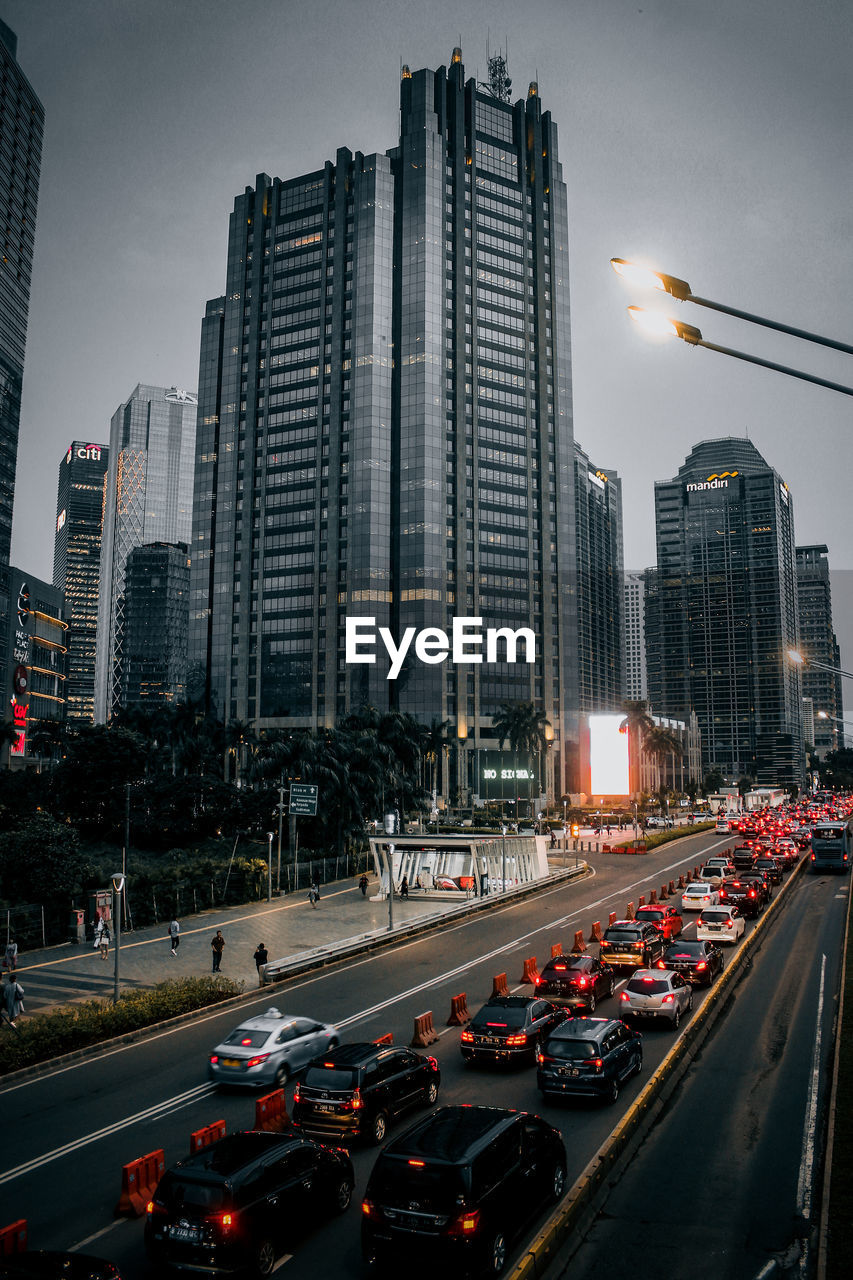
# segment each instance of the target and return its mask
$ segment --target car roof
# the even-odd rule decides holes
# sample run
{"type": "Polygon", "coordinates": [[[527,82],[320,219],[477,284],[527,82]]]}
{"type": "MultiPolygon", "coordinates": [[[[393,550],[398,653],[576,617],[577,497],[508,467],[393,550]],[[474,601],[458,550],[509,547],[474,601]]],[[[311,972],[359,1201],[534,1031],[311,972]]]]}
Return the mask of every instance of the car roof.
{"type": "Polygon", "coordinates": [[[620,1020],[609,1018],[575,1017],[568,1018],[558,1025],[550,1034],[549,1039],[562,1038],[597,1040],[606,1030],[620,1025],[620,1020]]]}
{"type": "Polygon", "coordinates": [[[399,1051],[399,1047],[387,1046],[379,1046],[371,1042],[357,1042],[344,1044],[329,1049],[314,1061],[313,1066],[329,1064],[336,1066],[359,1066],[365,1063],[399,1051]]]}
{"type": "Polygon", "coordinates": [[[304,1140],[292,1134],[282,1134],[256,1130],[228,1134],[212,1145],[178,1162],[169,1172],[181,1174],[188,1170],[201,1171],[230,1179],[245,1167],[266,1156],[273,1150],[277,1152],[304,1145],[304,1140]]]}
{"type": "Polygon", "coordinates": [[[629,982],[638,979],[660,979],[671,978],[675,975],[674,971],[663,969],[647,969],[637,969],[630,975],[629,982]]]}
{"type": "Polygon", "coordinates": [[[486,1140],[496,1132],[511,1125],[522,1112],[496,1107],[460,1104],[441,1108],[387,1144],[380,1156],[413,1156],[435,1160],[450,1164],[465,1160],[486,1140]]]}
{"type": "Polygon", "coordinates": [[[534,996],[514,995],[508,996],[494,996],[487,1000],[483,1008],[493,1007],[508,1008],[527,1008],[535,998],[534,996]]]}
{"type": "Polygon", "coordinates": [[[587,953],[571,954],[553,956],[549,958],[544,967],[546,969],[554,967],[559,968],[574,969],[588,967],[594,961],[594,957],[587,953]]]}
{"type": "Polygon", "coordinates": [[[637,928],[643,922],[639,922],[634,919],[627,919],[614,921],[613,924],[608,926],[608,929],[616,929],[637,928]]]}
{"type": "Polygon", "coordinates": [[[268,1030],[279,1029],[284,1025],[292,1023],[298,1015],[284,1014],[275,1007],[271,1007],[263,1013],[253,1016],[238,1024],[236,1030],[268,1030]]]}

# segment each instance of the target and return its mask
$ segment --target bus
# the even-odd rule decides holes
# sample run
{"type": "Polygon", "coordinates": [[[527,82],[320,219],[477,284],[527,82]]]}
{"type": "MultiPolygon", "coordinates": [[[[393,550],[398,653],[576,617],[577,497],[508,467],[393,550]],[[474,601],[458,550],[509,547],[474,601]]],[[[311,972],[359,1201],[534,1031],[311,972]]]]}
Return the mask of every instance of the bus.
{"type": "Polygon", "coordinates": [[[818,822],[812,827],[810,864],[812,871],[817,873],[833,870],[843,873],[849,870],[853,853],[853,817],[844,821],[828,822],[818,822]]]}

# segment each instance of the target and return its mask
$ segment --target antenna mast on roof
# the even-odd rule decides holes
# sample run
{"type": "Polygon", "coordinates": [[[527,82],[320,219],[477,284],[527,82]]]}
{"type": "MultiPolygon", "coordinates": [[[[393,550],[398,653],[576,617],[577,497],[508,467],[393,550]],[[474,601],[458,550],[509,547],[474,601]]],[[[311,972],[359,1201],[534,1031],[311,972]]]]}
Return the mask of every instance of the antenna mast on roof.
{"type": "Polygon", "coordinates": [[[488,77],[485,82],[480,82],[478,87],[497,100],[503,102],[510,102],[512,81],[508,73],[507,55],[508,49],[503,53],[499,51],[493,55],[489,53],[489,44],[487,39],[487,59],[488,77]]]}

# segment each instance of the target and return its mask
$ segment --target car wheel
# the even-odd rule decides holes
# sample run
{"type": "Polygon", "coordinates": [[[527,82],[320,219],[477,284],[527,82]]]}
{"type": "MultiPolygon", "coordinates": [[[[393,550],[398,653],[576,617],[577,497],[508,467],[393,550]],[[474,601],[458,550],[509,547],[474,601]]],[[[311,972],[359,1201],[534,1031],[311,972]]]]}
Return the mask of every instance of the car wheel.
{"type": "Polygon", "coordinates": [[[681,1014],[680,1010],[677,1006],[672,1020],[673,1030],[678,1030],[680,1024],[681,1018],[681,1014]]]}
{"type": "Polygon", "coordinates": [[[590,994],[587,1004],[587,1009],[590,1014],[594,1013],[596,1009],[596,1000],[594,992],[590,994]]]}
{"type": "Polygon", "coordinates": [[[488,1255],[488,1273],[492,1275],[498,1275],[502,1273],[505,1267],[507,1258],[507,1248],[506,1237],[502,1231],[497,1231],[492,1240],[488,1255]]]}
{"type": "Polygon", "coordinates": [[[611,998],[614,994],[615,990],[615,976],[611,974],[610,978],[608,994],[611,998]]]}
{"type": "Polygon", "coordinates": [[[425,1106],[430,1106],[434,1105],[437,1099],[438,1090],[438,1086],[434,1080],[430,1080],[425,1088],[423,1101],[425,1106]]]}
{"type": "Polygon", "coordinates": [[[288,1082],[290,1074],[289,1068],[286,1063],[281,1063],[278,1068],[275,1075],[275,1079],[274,1083],[277,1088],[283,1088],[288,1082]]]}
{"type": "Polygon", "coordinates": [[[550,1181],[550,1194],[551,1198],[554,1202],[558,1202],[562,1197],[565,1191],[566,1171],[562,1164],[558,1163],[554,1165],[550,1181]]]}
{"type": "Polygon", "coordinates": [[[387,1131],[387,1119],[386,1115],[383,1111],[379,1111],[374,1118],[370,1130],[370,1140],[373,1145],[379,1145],[384,1141],[387,1131]]]}
{"type": "Polygon", "coordinates": [[[694,999],[692,989],[689,994],[688,1002],[687,1007],[688,1012],[692,1012],[693,1008],[694,999]]]}
{"type": "Polygon", "coordinates": [[[335,1213],[343,1213],[348,1209],[351,1202],[353,1190],[353,1182],[349,1175],[343,1174],[339,1179],[335,1185],[333,1197],[332,1198],[335,1213]]]}
{"type": "Polygon", "coordinates": [[[618,1081],[615,1076],[610,1081],[608,1089],[605,1095],[605,1100],[607,1104],[612,1105],[616,1103],[618,1099],[620,1090],[618,1081]]]}
{"type": "Polygon", "coordinates": [[[641,1048],[636,1056],[635,1069],[635,1074],[640,1074],[643,1064],[643,1054],[641,1048]]]}
{"type": "Polygon", "coordinates": [[[253,1271],[256,1276],[265,1277],[273,1273],[276,1262],[276,1255],[274,1246],[270,1238],[263,1238],[255,1247],[253,1255],[253,1271]]]}

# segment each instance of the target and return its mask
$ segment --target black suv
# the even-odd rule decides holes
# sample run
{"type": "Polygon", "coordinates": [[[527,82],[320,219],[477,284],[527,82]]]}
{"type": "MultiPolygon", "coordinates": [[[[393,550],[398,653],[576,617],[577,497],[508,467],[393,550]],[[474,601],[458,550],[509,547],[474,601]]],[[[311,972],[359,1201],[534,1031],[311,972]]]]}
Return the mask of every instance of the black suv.
{"type": "Polygon", "coordinates": [[[537,1045],[566,1016],[565,1012],[546,1000],[537,997],[515,996],[500,996],[488,1001],[473,1018],[468,1028],[462,1031],[460,1041],[461,1054],[466,1061],[505,1062],[524,1060],[534,1061],[537,1045]]]}
{"type": "Polygon", "coordinates": [[[747,877],[727,881],[721,889],[720,896],[720,902],[737,905],[744,916],[755,919],[764,907],[764,894],[760,886],[753,882],[747,877]]]}
{"type": "Polygon", "coordinates": [[[615,921],[605,932],[600,947],[600,959],[612,967],[651,968],[663,954],[666,944],[662,935],[654,925],[631,920],[615,921]]]}
{"type": "Polygon", "coordinates": [[[565,1188],[566,1154],[560,1132],[535,1115],[492,1107],[463,1105],[442,1108],[389,1143],[379,1155],[369,1180],[362,1208],[362,1251],[365,1262],[379,1264],[398,1260],[409,1273],[413,1259],[423,1268],[443,1267],[446,1275],[477,1273],[499,1274],[506,1265],[509,1242],[535,1214],[562,1197],[565,1188]]]}
{"type": "Polygon", "coordinates": [[[546,1101],[562,1096],[595,1096],[612,1103],[617,1100],[622,1083],[642,1068],[643,1057],[642,1036],[620,1020],[583,1017],[567,1019],[546,1042],[537,1057],[537,1085],[546,1101]]]}
{"type": "Polygon", "coordinates": [[[756,870],[766,873],[770,880],[771,884],[776,885],[781,883],[783,876],[783,872],[784,858],[777,860],[776,856],[763,855],[758,858],[756,864],[756,870]]]}
{"type": "Polygon", "coordinates": [[[571,1007],[579,1006],[585,1008],[591,1013],[595,1011],[597,1001],[613,995],[615,984],[615,973],[609,965],[588,954],[574,954],[554,957],[545,965],[537,982],[536,992],[555,1004],[571,1007]]]}
{"type": "Polygon", "coordinates": [[[720,947],[708,941],[690,940],[680,940],[668,946],[663,960],[659,962],[658,967],[679,973],[694,985],[710,986],[717,974],[722,972],[724,965],[723,953],[720,947]]]}
{"type": "Polygon", "coordinates": [[[345,1151],[328,1148],[289,1133],[246,1131],[223,1137],[219,1142],[178,1163],[161,1178],[147,1212],[144,1241],[149,1258],[159,1269],[168,1267],[226,1274],[247,1271],[263,1277],[271,1274],[286,1243],[304,1230],[305,1221],[316,1214],[341,1213],[349,1207],[354,1183],[353,1165],[345,1151]]]}
{"type": "Polygon", "coordinates": [[[753,869],[757,860],[758,855],[754,847],[750,846],[742,846],[734,849],[731,858],[737,872],[742,873],[753,869]]]}
{"type": "Polygon", "coordinates": [[[340,1045],[307,1065],[303,1081],[295,1089],[291,1122],[300,1129],[334,1141],[363,1137],[375,1145],[384,1141],[389,1121],[415,1105],[432,1106],[436,1100],[441,1078],[437,1059],[415,1053],[410,1049],[364,1043],[340,1045]]]}

